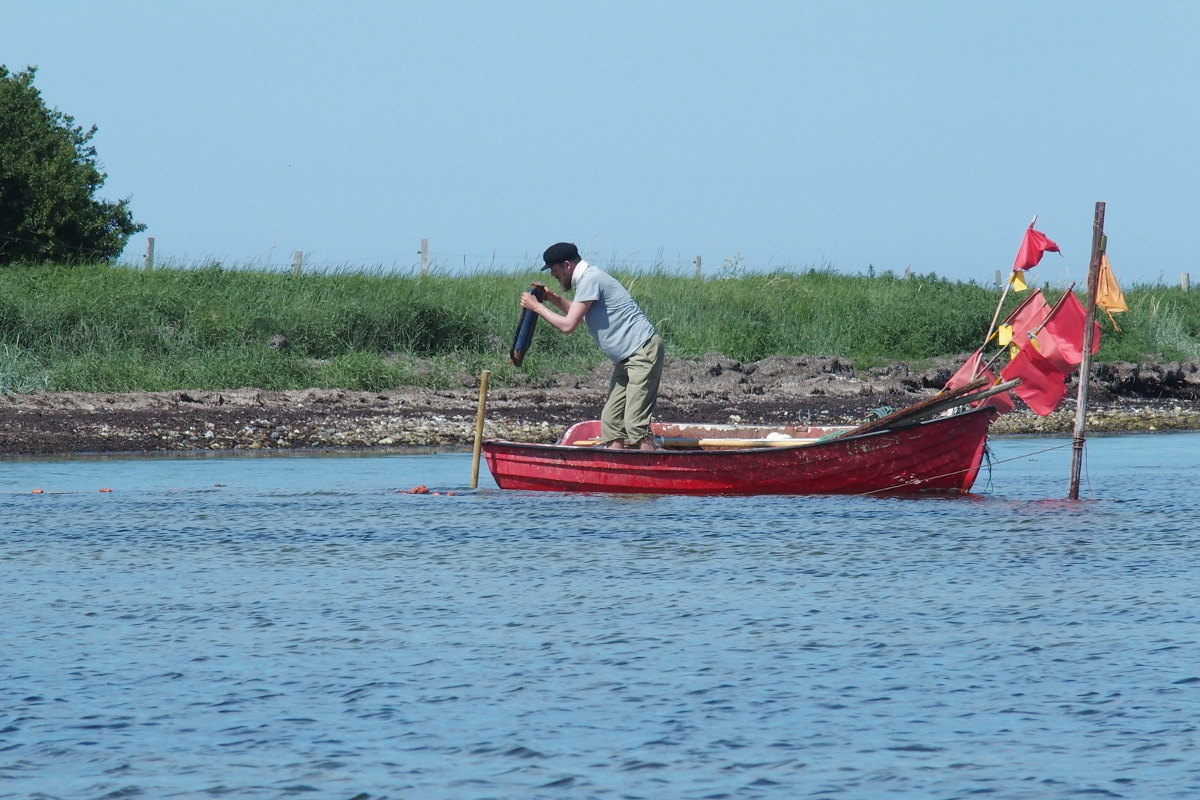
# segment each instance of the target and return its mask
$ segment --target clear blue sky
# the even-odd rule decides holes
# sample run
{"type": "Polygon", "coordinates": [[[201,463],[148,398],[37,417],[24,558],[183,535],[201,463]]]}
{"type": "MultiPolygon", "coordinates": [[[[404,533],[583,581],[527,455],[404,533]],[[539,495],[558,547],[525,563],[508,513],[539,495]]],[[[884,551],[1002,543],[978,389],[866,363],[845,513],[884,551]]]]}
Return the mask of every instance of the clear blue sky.
{"type": "Polygon", "coordinates": [[[153,235],[158,259],[290,265],[293,250],[306,251],[312,263],[413,267],[423,237],[442,269],[531,264],[554,240],[576,241],[591,260],[690,270],[697,254],[709,273],[740,252],[748,268],[825,266],[849,273],[891,269],[985,282],[1010,269],[1029,219],[1063,248],[1030,274],[1036,281],[1084,281],[1095,201],[1106,201],[1110,259],[1122,284],[1176,281],[1193,267],[1200,187],[1200,2],[900,2],[511,1],[163,2],[41,0],[7,4],[0,36],[0,61],[13,71],[35,64],[45,102],[100,130],[94,141],[108,176],[103,198],[131,197],[134,216],[149,228],[132,240],[124,258],[139,261],[153,235]]]}

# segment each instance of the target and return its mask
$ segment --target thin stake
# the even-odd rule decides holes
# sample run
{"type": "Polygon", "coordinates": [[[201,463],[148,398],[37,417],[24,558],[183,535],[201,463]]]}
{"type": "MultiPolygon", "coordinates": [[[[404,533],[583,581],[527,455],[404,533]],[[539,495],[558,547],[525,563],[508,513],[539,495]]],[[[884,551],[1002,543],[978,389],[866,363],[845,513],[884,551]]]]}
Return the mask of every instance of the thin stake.
{"type": "Polygon", "coordinates": [[[472,489],[477,488],[479,468],[486,403],[486,395],[490,370],[481,370],[477,416],[474,439],[472,467],[470,485],[472,489]]]}
{"type": "Polygon", "coordinates": [[[1101,258],[1104,254],[1106,241],[1103,232],[1105,212],[1105,202],[1096,202],[1092,249],[1088,278],[1088,287],[1083,336],[1083,345],[1079,370],[1079,385],[1073,435],[1073,454],[1068,499],[1078,500],[1081,468],[1083,457],[1085,425],[1091,367],[1091,352],[1094,338],[1095,300],[1098,286],[1101,258]]]}

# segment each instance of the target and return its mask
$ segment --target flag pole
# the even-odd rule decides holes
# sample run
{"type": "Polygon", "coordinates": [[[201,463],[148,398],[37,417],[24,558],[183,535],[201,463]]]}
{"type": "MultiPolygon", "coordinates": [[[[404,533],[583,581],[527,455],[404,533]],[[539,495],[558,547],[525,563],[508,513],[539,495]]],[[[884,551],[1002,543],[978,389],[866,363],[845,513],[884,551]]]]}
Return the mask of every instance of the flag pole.
{"type": "Polygon", "coordinates": [[[1009,279],[1006,283],[992,320],[989,327],[982,346],[985,347],[990,340],[995,330],[996,325],[1002,306],[1013,283],[1011,275],[1009,279]]]}
{"type": "Polygon", "coordinates": [[[1091,356],[1094,337],[1094,320],[1101,259],[1106,249],[1106,238],[1103,233],[1105,210],[1105,202],[1096,202],[1092,249],[1088,275],[1082,353],[1079,368],[1079,384],[1073,436],[1073,455],[1068,499],[1078,500],[1081,468],[1084,444],[1084,433],[1091,368],[1091,356]]]}
{"type": "MultiPolygon", "coordinates": [[[[997,321],[1004,302],[1010,289],[1013,284],[1013,277],[1010,271],[1009,279],[1006,283],[984,340],[982,347],[986,347],[994,332],[997,321]]],[[[1036,213],[1027,228],[1032,228],[1036,221],[1038,216],[1036,213]]]]}

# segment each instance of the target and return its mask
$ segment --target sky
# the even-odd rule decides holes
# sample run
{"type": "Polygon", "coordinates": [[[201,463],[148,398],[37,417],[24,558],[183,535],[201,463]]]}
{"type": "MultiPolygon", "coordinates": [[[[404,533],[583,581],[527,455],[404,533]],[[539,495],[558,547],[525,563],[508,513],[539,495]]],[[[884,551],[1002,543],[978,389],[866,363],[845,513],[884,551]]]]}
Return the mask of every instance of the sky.
{"type": "Polygon", "coordinates": [[[432,269],[452,272],[539,265],[542,250],[555,241],[574,241],[592,263],[694,272],[697,255],[706,275],[734,268],[913,273],[986,283],[1008,274],[1029,221],[1060,245],[1029,276],[1054,285],[1086,280],[1096,202],[1105,202],[1108,255],[1121,285],[1178,282],[1194,261],[1191,245],[1200,203],[1200,2],[881,0],[850,2],[655,0],[464,2],[460,0],[262,1],[41,0],[7,4],[0,34],[0,62],[13,72],[33,65],[45,103],[98,130],[93,142],[108,178],[100,198],[131,198],[132,215],[148,229],[132,238],[122,260],[138,264],[154,236],[156,262],[290,268],[296,250],[310,267],[414,269],[426,238],[432,269]]]}

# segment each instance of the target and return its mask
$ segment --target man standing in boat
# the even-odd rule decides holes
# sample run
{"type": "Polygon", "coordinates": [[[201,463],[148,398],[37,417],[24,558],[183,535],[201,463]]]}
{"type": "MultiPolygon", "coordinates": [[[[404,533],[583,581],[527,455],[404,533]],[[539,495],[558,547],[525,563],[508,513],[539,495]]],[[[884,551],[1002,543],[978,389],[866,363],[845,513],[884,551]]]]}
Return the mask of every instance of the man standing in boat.
{"type": "Polygon", "coordinates": [[[534,312],[563,333],[572,334],[582,321],[593,338],[615,365],[608,394],[601,416],[601,433],[605,446],[616,449],[634,448],[644,450],[658,449],[649,426],[656,404],[664,357],[664,344],[651,323],[629,293],[616,279],[582,259],[575,244],[559,242],[544,250],[544,270],[549,270],[565,292],[574,289],[573,301],[546,288],[545,300],[563,312],[557,313],[527,291],[522,295],[521,306],[534,312]]]}

